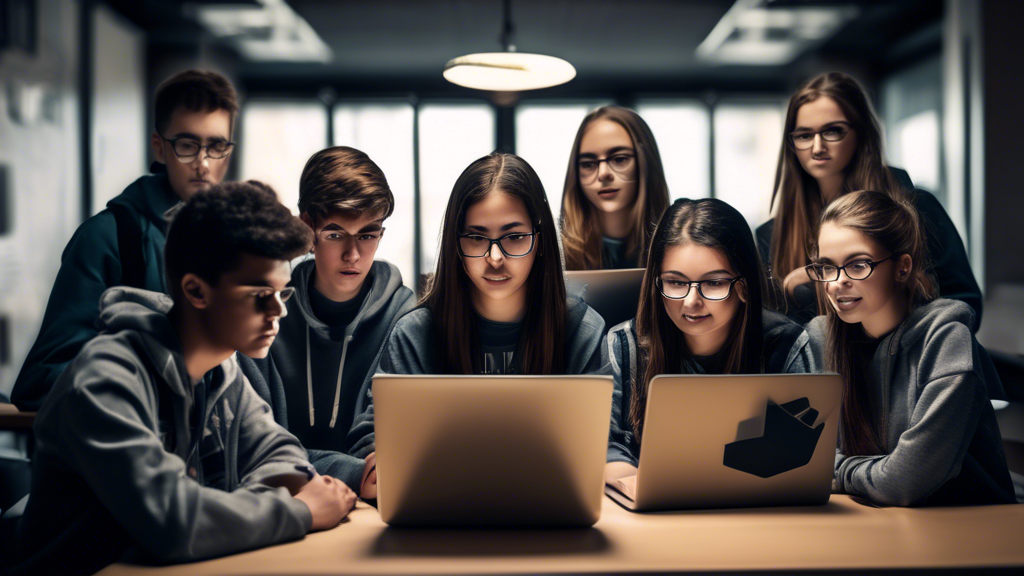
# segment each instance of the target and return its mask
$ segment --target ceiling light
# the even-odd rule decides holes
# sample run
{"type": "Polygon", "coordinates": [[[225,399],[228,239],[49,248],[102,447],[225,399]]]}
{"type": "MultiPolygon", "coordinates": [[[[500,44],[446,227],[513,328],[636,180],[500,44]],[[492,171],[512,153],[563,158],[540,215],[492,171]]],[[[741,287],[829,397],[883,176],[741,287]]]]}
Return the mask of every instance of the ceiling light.
{"type": "Polygon", "coordinates": [[[511,17],[510,0],[504,0],[504,26],[500,41],[504,48],[505,52],[478,53],[461,56],[450,60],[445,66],[443,74],[446,80],[458,85],[474,89],[505,92],[531,90],[555,86],[568,82],[576,76],[576,70],[568,61],[552,56],[517,52],[513,40],[513,28],[511,17]]]}

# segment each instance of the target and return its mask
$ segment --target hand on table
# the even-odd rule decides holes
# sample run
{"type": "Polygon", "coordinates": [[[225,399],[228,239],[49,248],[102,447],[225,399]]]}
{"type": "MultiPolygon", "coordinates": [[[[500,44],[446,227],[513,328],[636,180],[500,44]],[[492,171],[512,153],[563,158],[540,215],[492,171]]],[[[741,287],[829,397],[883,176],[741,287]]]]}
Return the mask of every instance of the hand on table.
{"type": "Polygon", "coordinates": [[[333,528],[338,525],[354,506],[357,498],[355,493],[343,482],[330,476],[325,476],[317,474],[293,497],[304,502],[309,508],[312,514],[313,520],[311,531],[315,531],[333,528]]]}

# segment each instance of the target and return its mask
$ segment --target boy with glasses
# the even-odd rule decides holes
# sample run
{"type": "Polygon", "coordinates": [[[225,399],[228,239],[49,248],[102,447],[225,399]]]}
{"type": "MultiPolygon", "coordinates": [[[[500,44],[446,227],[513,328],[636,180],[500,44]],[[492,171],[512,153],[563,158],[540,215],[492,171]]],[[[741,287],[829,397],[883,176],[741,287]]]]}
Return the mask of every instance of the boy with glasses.
{"type": "Polygon", "coordinates": [[[335,527],[355,503],[356,495],[336,479],[315,475],[298,440],[274,422],[269,406],[250,388],[235,359],[236,350],[253,357],[264,357],[275,339],[289,293],[290,260],[306,250],[313,237],[306,226],[279,204],[273,191],[258,182],[235,182],[200,192],[184,203],[171,222],[165,249],[166,275],[171,296],[127,287],[110,288],[100,297],[99,335],[89,341],[60,377],[37,416],[32,495],[20,524],[17,552],[23,563],[14,570],[26,573],[90,573],[116,560],[171,562],[194,561],[302,538],[308,531],[335,527]]]}
{"type": "Polygon", "coordinates": [[[166,227],[164,213],[180,201],[223,180],[233,147],[232,128],[238,105],[234,89],[226,78],[214,72],[189,70],[170,77],[157,89],[155,101],[155,130],[150,140],[154,156],[153,174],[139,178],[108,204],[108,208],[83,222],[66,247],[37,339],[26,359],[12,391],[12,400],[21,410],[38,410],[59,375],[86,342],[96,335],[95,323],[100,295],[111,286],[124,285],[166,293],[163,275],[163,251],[166,227]]]}
{"type": "Polygon", "coordinates": [[[365,153],[348,147],[332,147],[314,154],[305,166],[300,180],[299,207],[301,219],[314,231],[313,258],[298,265],[291,276],[295,295],[287,304],[289,315],[281,321],[281,332],[264,361],[239,355],[240,365],[257,392],[272,405],[275,419],[300,439],[318,473],[336,477],[357,491],[374,467],[374,454],[359,458],[348,455],[346,439],[355,416],[365,410],[364,402],[386,338],[396,321],[415,304],[412,291],[404,286],[397,266],[373,258],[385,231],[383,222],[394,211],[394,198],[383,173],[365,153]]]}

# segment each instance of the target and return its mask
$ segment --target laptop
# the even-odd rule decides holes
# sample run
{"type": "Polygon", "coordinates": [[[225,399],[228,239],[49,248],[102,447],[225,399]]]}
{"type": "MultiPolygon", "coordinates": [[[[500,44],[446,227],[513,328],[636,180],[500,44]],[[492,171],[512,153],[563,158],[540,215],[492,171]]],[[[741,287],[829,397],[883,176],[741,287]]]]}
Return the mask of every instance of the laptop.
{"type": "Polygon", "coordinates": [[[642,267],[632,269],[573,271],[565,271],[565,278],[567,294],[579,296],[602,317],[609,328],[636,316],[644,270],[642,267]]]}
{"type": "Polygon", "coordinates": [[[789,374],[785,375],[658,375],[650,384],[637,474],[605,486],[607,495],[626,508],[633,511],[791,505],[821,505],[827,503],[831,493],[843,384],[838,374],[789,374]]]}
{"type": "Polygon", "coordinates": [[[475,376],[375,375],[373,381],[378,489],[377,505],[384,522],[392,526],[589,527],[600,517],[613,383],[611,376],[475,376]]]}

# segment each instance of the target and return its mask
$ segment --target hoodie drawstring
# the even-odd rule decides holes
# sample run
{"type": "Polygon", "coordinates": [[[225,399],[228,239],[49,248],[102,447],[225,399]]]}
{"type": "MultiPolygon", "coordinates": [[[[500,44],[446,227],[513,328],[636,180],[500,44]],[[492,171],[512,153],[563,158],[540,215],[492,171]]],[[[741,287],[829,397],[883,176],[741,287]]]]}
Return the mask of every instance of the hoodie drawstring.
{"type": "MultiPolygon", "coordinates": [[[[339,367],[331,420],[328,426],[333,429],[335,426],[339,410],[340,402],[340,396],[343,372],[349,343],[353,340],[353,335],[348,335],[344,338],[341,358],[339,367]]],[[[307,327],[306,332],[306,346],[307,356],[306,360],[307,376],[307,391],[309,407],[309,414],[310,426],[313,426],[315,422],[311,363],[311,349],[309,332],[311,328],[307,327]]]]}

